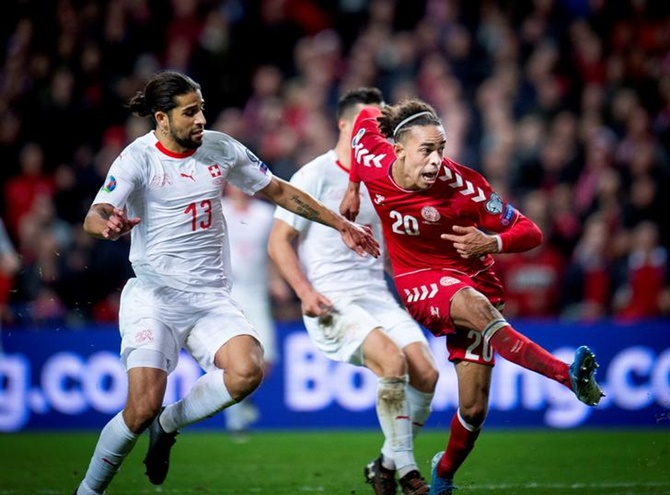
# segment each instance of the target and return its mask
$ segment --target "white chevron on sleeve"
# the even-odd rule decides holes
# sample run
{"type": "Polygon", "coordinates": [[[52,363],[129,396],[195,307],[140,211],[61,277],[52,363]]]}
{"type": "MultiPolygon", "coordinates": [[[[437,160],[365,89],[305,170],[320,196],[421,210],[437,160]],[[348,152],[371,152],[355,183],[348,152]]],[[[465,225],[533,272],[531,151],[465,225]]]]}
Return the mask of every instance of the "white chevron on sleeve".
{"type": "Polygon", "coordinates": [[[361,162],[361,156],[368,153],[366,149],[365,148],[364,149],[362,144],[358,144],[353,148],[354,150],[355,157],[356,161],[361,162]]]}
{"type": "Polygon", "coordinates": [[[456,173],[453,175],[455,175],[454,182],[450,183],[449,186],[456,189],[462,187],[463,183],[463,180],[460,174],[456,173]]]}
{"type": "Polygon", "coordinates": [[[477,194],[469,199],[477,203],[486,200],[486,195],[480,187],[475,187],[471,181],[463,179],[461,175],[455,172],[451,172],[445,166],[444,171],[444,175],[439,177],[442,181],[446,181],[452,178],[453,174],[453,181],[447,184],[452,188],[457,189],[462,188],[465,184],[465,188],[459,191],[458,192],[464,196],[471,196],[476,193],[477,194]]]}
{"type": "MultiPolygon", "coordinates": [[[[475,191],[473,184],[467,180],[465,181],[466,189],[459,191],[461,195],[467,196],[472,195],[475,191]]],[[[480,202],[487,198],[480,187],[477,187],[478,194],[470,199],[476,202],[480,202]]]]}
{"type": "Polygon", "coordinates": [[[377,168],[381,168],[381,160],[386,155],[378,155],[380,156],[370,154],[368,153],[367,155],[363,157],[363,165],[369,167],[371,166],[371,162],[377,168]]]}
{"type": "Polygon", "coordinates": [[[471,194],[475,191],[474,190],[472,183],[469,181],[467,180],[465,181],[466,187],[464,190],[460,191],[460,195],[461,194],[466,196],[471,194]]]}
{"type": "Polygon", "coordinates": [[[432,289],[429,295],[428,294],[428,298],[433,298],[438,291],[438,285],[435,283],[431,283],[433,284],[430,284],[431,289],[432,289]]]}
{"type": "Polygon", "coordinates": [[[453,176],[452,172],[448,167],[444,166],[442,167],[443,175],[439,176],[439,180],[444,181],[451,180],[453,176]]]}
{"type": "Polygon", "coordinates": [[[373,159],[373,163],[374,162],[376,167],[379,168],[383,167],[382,166],[382,159],[387,155],[383,154],[381,155],[375,155],[373,159]]]}
{"type": "Polygon", "coordinates": [[[477,189],[478,195],[471,198],[474,202],[480,202],[486,199],[486,196],[480,187],[477,187],[477,189]]]}

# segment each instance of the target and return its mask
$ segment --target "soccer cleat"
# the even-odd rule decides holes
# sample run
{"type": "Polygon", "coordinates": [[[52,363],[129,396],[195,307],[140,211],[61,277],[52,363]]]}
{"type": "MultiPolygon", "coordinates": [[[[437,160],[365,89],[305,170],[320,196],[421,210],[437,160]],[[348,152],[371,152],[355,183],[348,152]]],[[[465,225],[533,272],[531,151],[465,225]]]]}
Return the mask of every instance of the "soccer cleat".
{"type": "Polygon", "coordinates": [[[399,480],[403,495],[428,495],[430,488],[417,470],[412,470],[399,480]]]}
{"type": "Polygon", "coordinates": [[[437,466],[444,453],[441,451],[435,454],[431,462],[431,481],[429,495],[451,495],[456,488],[453,485],[453,480],[439,477],[437,473],[437,466]]]}
{"type": "Polygon", "coordinates": [[[176,441],[175,437],[178,435],[178,431],[170,433],[165,432],[161,426],[159,421],[160,413],[149,426],[149,432],[150,436],[148,450],[144,460],[146,468],[146,474],[153,485],[161,485],[165,480],[168,472],[170,452],[172,447],[176,441]]]}
{"type": "Polygon", "coordinates": [[[569,368],[571,387],[578,399],[589,406],[596,406],[605,395],[595,380],[595,375],[596,371],[599,366],[595,359],[595,355],[587,346],[581,346],[576,350],[574,361],[569,368]]]}
{"type": "Polygon", "coordinates": [[[397,485],[395,479],[395,471],[387,469],[382,466],[382,458],[381,456],[366,465],[364,472],[365,479],[368,484],[372,485],[375,495],[396,495],[397,485]]]}

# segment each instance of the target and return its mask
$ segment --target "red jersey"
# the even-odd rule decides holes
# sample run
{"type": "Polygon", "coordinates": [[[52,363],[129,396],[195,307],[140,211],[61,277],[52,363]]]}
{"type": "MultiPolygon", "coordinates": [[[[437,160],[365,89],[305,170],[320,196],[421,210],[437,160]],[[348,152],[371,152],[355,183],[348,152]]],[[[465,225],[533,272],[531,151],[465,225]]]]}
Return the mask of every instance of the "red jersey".
{"type": "MultiPolygon", "coordinates": [[[[441,234],[454,233],[453,226],[473,226],[486,231],[498,233],[506,232],[524,216],[497,194],[480,173],[443,157],[438,179],[430,189],[418,191],[406,190],[397,185],[391,175],[391,167],[396,159],[392,145],[378,130],[376,118],[381,112],[375,108],[366,108],[359,115],[353,128],[351,181],[365,183],[374,206],[382,222],[384,236],[395,277],[425,269],[447,269],[459,271],[471,277],[490,267],[494,261],[490,254],[476,259],[464,259],[456,251],[451,241],[441,239],[441,234]]],[[[503,252],[506,242],[503,238],[503,252]]]]}

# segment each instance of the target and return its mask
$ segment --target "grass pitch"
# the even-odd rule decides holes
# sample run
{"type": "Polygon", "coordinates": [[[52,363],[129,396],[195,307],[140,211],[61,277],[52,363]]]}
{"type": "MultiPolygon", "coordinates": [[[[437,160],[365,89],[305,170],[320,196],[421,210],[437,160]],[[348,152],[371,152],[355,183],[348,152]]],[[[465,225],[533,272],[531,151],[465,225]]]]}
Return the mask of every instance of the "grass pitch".
{"type": "MultiPolygon", "coordinates": [[[[363,466],[377,455],[381,440],[380,432],[360,431],[287,432],[252,432],[246,443],[236,443],[223,432],[186,429],[179,437],[173,451],[170,473],[164,485],[157,487],[150,484],[145,476],[142,461],[148,441],[148,435],[142,437],[108,490],[108,495],[193,494],[293,494],[372,495],[372,489],[363,482],[363,466]]],[[[458,495],[538,494],[547,495],[605,495],[670,494],[670,429],[659,428],[650,430],[512,430],[492,429],[484,432],[457,477],[458,495]]],[[[84,473],[97,438],[98,432],[41,433],[0,434],[0,495],[34,495],[71,494],[84,473]]],[[[423,432],[416,442],[415,450],[420,469],[426,478],[430,477],[430,460],[435,452],[444,449],[447,431],[431,429],[423,432]]]]}

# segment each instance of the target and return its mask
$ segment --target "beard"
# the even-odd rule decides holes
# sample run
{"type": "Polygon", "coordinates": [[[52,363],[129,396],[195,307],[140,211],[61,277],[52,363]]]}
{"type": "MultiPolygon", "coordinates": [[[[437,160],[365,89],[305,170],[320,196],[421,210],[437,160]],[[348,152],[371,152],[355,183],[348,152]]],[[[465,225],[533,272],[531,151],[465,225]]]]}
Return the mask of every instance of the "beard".
{"type": "Polygon", "coordinates": [[[179,136],[172,133],[172,137],[175,142],[184,148],[191,150],[196,149],[200,147],[202,143],[202,139],[196,140],[193,139],[190,134],[183,136],[179,136]]]}

